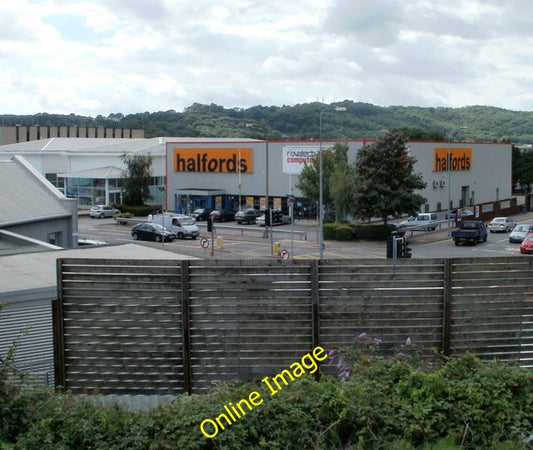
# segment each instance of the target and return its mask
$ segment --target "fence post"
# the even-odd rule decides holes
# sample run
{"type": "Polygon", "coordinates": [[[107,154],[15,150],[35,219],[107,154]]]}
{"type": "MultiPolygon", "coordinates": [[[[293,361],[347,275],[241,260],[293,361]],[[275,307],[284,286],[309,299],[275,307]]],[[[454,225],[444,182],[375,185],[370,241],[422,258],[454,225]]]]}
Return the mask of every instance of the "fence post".
{"type": "Polygon", "coordinates": [[[63,306],[62,283],[62,265],[63,261],[60,257],[56,263],[56,270],[57,298],[52,301],[53,344],[54,356],[54,388],[60,387],[64,390],[66,381],[65,372],[64,334],[63,319],[63,306]]]}
{"type": "Polygon", "coordinates": [[[451,325],[452,282],[452,275],[453,259],[444,259],[443,272],[443,312],[442,335],[442,351],[444,356],[450,356],[451,325]]]}
{"type": "Polygon", "coordinates": [[[190,331],[190,297],[189,293],[190,279],[190,265],[188,260],[183,260],[181,263],[181,303],[182,335],[182,349],[183,367],[184,389],[187,394],[192,395],[192,379],[190,331]]]}
{"type": "MultiPolygon", "coordinates": [[[[311,316],[312,324],[312,350],[320,345],[320,327],[319,306],[320,300],[319,285],[320,287],[319,278],[319,268],[320,260],[313,260],[310,265],[312,304],[311,316]]],[[[318,380],[320,376],[319,369],[315,373],[315,378],[318,380]]]]}

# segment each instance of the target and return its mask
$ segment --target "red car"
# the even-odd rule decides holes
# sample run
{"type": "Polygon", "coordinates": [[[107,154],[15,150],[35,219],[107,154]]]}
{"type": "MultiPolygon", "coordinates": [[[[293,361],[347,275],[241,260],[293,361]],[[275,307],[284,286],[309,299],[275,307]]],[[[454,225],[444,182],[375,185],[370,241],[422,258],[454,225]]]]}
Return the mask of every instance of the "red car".
{"type": "Polygon", "coordinates": [[[520,252],[524,254],[529,253],[529,254],[533,254],[533,233],[529,233],[524,239],[520,247],[520,252]]]}

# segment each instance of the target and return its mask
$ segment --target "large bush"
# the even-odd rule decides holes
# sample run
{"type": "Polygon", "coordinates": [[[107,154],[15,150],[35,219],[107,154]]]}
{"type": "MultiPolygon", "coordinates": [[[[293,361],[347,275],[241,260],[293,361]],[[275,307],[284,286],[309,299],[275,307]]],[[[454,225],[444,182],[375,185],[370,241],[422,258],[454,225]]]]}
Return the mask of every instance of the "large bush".
{"type": "MultiPolygon", "coordinates": [[[[213,418],[224,412],[223,406],[248,396],[259,385],[251,383],[243,385],[218,384],[206,395],[181,396],[171,405],[137,413],[115,405],[102,405],[98,401],[45,391],[36,393],[16,389],[2,398],[1,424],[10,423],[9,431],[3,426],[0,438],[0,448],[41,449],[222,449],[391,449],[440,448],[497,449],[528,448],[533,432],[533,374],[527,370],[497,362],[484,363],[472,355],[445,360],[419,361],[410,347],[392,357],[384,357],[366,352],[330,353],[325,370],[333,372],[317,381],[308,375],[298,378],[274,396],[263,395],[264,401],[212,439],[206,438],[200,430],[200,423],[207,418],[213,418]]],[[[9,385],[9,380],[1,379],[2,389],[9,385]]]]}
{"type": "Polygon", "coordinates": [[[395,229],[395,225],[356,224],[338,223],[324,223],[324,239],[342,241],[367,240],[385,240],[395,229]]]}

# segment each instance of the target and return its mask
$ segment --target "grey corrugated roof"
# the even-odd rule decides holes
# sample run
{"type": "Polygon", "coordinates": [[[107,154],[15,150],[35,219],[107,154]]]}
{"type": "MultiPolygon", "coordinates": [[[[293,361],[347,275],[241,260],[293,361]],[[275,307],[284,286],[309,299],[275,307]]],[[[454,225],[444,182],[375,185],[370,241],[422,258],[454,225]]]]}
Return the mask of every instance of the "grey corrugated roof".
{"type": "Polygon", "coordinates": [[[73,172],[63,173],[58,174],[59,177],[72,178],[90,178],[113,179],[121,178],[125,175],[126,171],[117,167],[111,166],[105,167],[85,170],[73,172]]]}
{"type": "Polygon", "coordinates": [[[64,205],[62,201],[66,198],[47,180],[33,168],[21,157],[14,157],[9,160],[0,160],[0,205],[0,226],[12,223],[48,217],[66,216],[71,214],[64,205]]]}
{"type": "Polygon", "coordinates": [[[128,260],[139,259],[161,259],[170,260],[199,259],[189,256],[137,244],[130,243],[116,246],[81,247],[74,249],[38,252],[4,256],[0,257],[0,280],[9,280],[9,283],[0,283],[0,293],[3,298],[15,296],[18,291],[24,291],[34,289],[44,289],[56,286],[57,279],[56,268],[56,261],[60,258],[85,258],[124,259],[128,260]]]}
{"type": "Polygon", "coordinates": [[[167,142],[175,142],[196,144],[221,142],[219,143],[244,142],[258,141],[254,139],[250,139],[196,138],[172,137],[159,137],[157,138],[144,139],[100,138],[52,138],[5,145],[0,146],[0,158],[3,152],[4,154],[45,153],[111,153],[115,154],[132,153],[157,155],[164,156],[167,142]]]}

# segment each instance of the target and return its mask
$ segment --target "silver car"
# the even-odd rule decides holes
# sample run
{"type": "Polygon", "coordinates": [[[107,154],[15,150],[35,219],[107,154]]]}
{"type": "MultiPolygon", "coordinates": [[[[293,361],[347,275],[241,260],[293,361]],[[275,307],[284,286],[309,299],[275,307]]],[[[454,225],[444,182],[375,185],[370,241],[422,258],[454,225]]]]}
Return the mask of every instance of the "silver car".
{"type": "Polygon", "coordinates": [[[521,243],[524,239],[529,233],[533,233],[533,224],[518,224],[512,231],[509,236],[509,242],[514,243],[521,243]]]}
{"type": "Polygon", "coordinates": [[[102,219],[106,217],[112,217],[116,214],[119,214],[120,212],[118,209],[114,208],[109,205],[95,205],[89,210],[89,214],[91,218],[98,218],[102,219]]]}
{"type": "Polygon", "coordinates": [[[515,228],[516,224],[512,218],[506,217],[496,217],[490,221],[488,228],[490,232],[507,232],[511,231],[515,228]]]}

